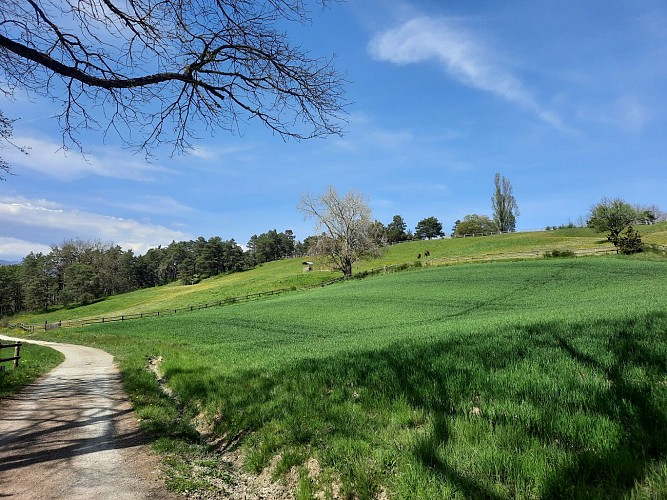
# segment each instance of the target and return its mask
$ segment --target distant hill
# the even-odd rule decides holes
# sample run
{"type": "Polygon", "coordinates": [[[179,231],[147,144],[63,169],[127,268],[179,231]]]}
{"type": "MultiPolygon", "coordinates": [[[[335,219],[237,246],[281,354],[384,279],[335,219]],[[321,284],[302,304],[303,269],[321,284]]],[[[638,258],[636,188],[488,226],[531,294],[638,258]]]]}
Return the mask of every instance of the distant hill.
{"type": "Polygon", "coordinates": [[[7,265],[12,265],[20,263],[21,262],[15,261],[9,261],[0,259],[0,266],[7,265]]]}

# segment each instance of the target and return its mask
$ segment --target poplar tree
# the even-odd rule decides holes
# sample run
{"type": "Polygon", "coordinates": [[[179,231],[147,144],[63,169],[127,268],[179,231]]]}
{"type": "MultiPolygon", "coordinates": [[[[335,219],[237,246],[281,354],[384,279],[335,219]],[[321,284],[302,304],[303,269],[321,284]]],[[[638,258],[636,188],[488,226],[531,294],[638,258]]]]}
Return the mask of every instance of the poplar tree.
{"type": "Polygon", "coordinates": [[[513,189],[509,180],[497,173],[494,180],[495,186],[495,191],[492,199],[493,220],[499,232],[514,232],[516,229],[516,219],[519,214],[518,206],[515,198],[513,195],[513,189]]]}

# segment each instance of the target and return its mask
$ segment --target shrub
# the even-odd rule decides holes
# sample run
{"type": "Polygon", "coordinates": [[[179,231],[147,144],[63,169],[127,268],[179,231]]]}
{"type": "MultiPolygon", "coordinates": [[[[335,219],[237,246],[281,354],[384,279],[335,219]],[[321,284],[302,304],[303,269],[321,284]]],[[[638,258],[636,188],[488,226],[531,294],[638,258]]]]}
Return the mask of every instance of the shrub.
{"type": "Polygon", "coordinates": [[[639,233],[630,225],[627,229],[625,234],[621,234],[618,239],[618,247],[621,254],[628,255],[643,252],[643,244],[640,237],[639,233]]]}
{"type": "Polygon", "coordinates": [[[544,252],[544,258],[572,258],[577,256],[572,250],[561,250],[556,249],[544,252]]]}

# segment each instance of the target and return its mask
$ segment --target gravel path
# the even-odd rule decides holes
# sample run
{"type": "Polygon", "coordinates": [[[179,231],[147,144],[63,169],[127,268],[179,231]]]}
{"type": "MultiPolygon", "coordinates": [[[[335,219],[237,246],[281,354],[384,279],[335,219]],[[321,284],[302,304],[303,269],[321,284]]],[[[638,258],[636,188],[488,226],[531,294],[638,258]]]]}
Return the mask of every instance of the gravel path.
{"type": "MultiPolygon", "coordinates": [[[[34,341],[38,344],[47,345],[63,353],[66,359],[62,364],[12,398],[0,400],[0,497],[15,499],[48,499],[65,498],[69,500],[86,499],[174,499],[179,497],[167,491],[157,474],[158,460],[144,443],[131,407],[121,386],[119,373],[114,365],[112,356],[101,350],[81,346],[34,341]]],[[[4,339],[31,342],[26,340],[0,336],[4,339]]]]}

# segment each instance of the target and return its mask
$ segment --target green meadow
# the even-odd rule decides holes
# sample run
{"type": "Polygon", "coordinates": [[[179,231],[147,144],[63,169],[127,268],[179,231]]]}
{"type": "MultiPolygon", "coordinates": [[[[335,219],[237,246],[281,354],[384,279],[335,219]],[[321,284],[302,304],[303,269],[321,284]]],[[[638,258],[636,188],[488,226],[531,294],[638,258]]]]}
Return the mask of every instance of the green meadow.
{"type": "MultiPolygon", "coordinates": [[[[667,266],[661,255],[628,258],[615,256],[482,263],[436,267],[425,266],[251,302],[174,316],[49,332],[48,339],[95,345],[115,355],[139,417],[170,465],[170,484],[177,489],[206,489],[226,474],[215,450],[239,447],[244,451],[246,469],[255,474],[272,464],[275,480],[284,479],[290,470],[298,472],[297,497],[391,498],[659,498],[667,496],[667,266]],[[147,366],[150,360],[159,360],[159,370],[172,395],[165,395],[147,366]],[[305,464],[315,458],[323,471],[316,477],[307,473],[305,464]]],[[[453,241],[400,244],[403,262],[427,246],[433,256],[462,255],[467,241],[453,241]]],[[[508,248],[502,237],[478,238],[474,245],[508,248]]],[[[571,240],[567,240],[527,243],[548,251],[571,240]]],[[[604,245],[599,236],[587,234],[587,245],[604,245]]]]}

